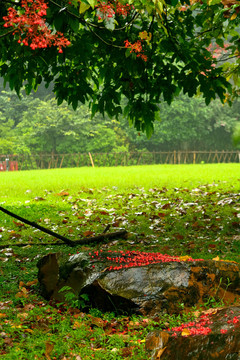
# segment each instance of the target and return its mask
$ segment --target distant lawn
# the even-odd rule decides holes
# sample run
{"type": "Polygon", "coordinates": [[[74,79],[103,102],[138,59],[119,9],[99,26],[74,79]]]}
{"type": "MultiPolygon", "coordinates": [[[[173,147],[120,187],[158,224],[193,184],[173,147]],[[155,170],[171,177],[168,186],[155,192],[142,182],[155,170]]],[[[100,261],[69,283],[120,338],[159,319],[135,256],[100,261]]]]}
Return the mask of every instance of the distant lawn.
{"type": "MultiPolygon", "coordinates": [[[[232,260],[239,261],[240,248],[239,233],[239,214],[240,164],[221,164],[207,165],[165,165],[104,168],[82,168],[28,171],[1,173],[0,204],[4,207],[31,221],[39,222],[44,226],[72,239],[79,239],[88,231],[99,235],[109,223],[116,228],[125,228],[139,249],[153,247],[155,251],[166,252],[173,255],[177,253],[183,255],[187,253],[194,257],[212,258],[216,254],[232,260]]],[[[0,234],[0,244],[32,241],[37,243],[44,241],[51,242],[53,238],[28,226],[18,226],[10,216],[3,214],[0,210],[0,231],[2,225],[4,230],[0,234]]],[[[129,247],[129,242],[120,240],[116,247],[129,247]]]]}
{"type": "Polygon", "coordinates": [[[164,187],[168,188],[181,187],[186,187],[191,189],[200,185],[215,183],[219,183],[222,188],[240,189],[240,164],[205,164],[201,165],[159,165],[120,167],[93,168],[87,167],[81,168],[41,170],[10,172],[0,172],[0,202],[5,201],[12,204],[16,201],[26,200],[35,196],[41,196],[44,190],[56,192],[67,188],[72,194],[78,191],[82,188],[87,188],[100,189],[104,187],[114,187],[113,192],[116,186],[120,190],[142,187],[146,189],[153,187],[164,187]]]}
{"type": "MultiPolygon", "coordinates": [[[[104,168],[89,168],[12,172],[0,172],[0,206],[73,240],[80,240],[84,237],[100,234],[110,225],[109,231],[114,232],[124,228],[128,233],[127,238],[116,238],[111,241],[80,245],[71,248],[52,237],[7,215],[0,211],[0,333],[0,357],[4,360],[65,359],[74,360],[79,359],[148,360],[149,356],[145,352],[145,340],[147,333],[156,329],[160,330],[179,325],[195,318],[196,308],[178,315],[159,314],[157,322],[144,316],[123,317],[117,312],[105,314],[96,309],[90,309],[90,315],[65,305],[59,307],[51,304],[40,295],[37,283],[37,263],[41,257],[51,252],[74,253],[78,251],[112,250],[136,250],[148,252],[160,252],[164,254],[190,256],[195,259],[200,258],[240,262],[240,195],[240,164],[220,164],[218,165],[171,165],[104,168]],[[114,329],[109,335],[108,328],[101,326],[107,322],[114,329]]],[[[208,299],[200,308],[218,307],[224,304],[223,299],[217,295],[208,299]]]]}

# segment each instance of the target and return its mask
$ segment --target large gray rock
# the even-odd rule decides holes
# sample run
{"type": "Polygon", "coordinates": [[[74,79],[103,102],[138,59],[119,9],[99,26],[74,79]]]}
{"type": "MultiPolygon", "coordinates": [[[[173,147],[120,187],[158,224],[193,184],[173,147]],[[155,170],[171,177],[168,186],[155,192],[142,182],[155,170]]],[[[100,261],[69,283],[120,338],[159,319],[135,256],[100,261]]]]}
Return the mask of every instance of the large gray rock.
{"type": "MultiPolygon", "coordinates": [[[[58,291],[64,286],[70,286],[76,295],[88,294],[91,306],[110,311],[118,309],[127,312],[138,312],[145,315],[154,315],[161,312],[176,313],[180,311],[182,303],[186,307],[191,307],[199,303],[204,303],[211,297],[231,303],[240,296],[240,273],[239,266],[235,263],[209,260],[203,261],[175,261],[145,264],[143,263],[134,263],[122,268],[111,260],[108,253],[95,256],[84,253],[68,256],[55,253],[44,256],[38,263],[39,272],[38,277],[43,297],[64,301],[63,294],[58,291]]],[[[115,257],[119,255],[114,253],[115,257]]]]}
{"type": "Polygon", "coordinates": [[[240,360],[240,307],[230,307],[215,311],[210,314],[206,314],[199,318],[198,321],[188,323],[167,331],[155,331],[148,334],[146,340],[146,349],[149,359],[155,360],[159,359],[164,360],[208,360],[212,359],[227,360],[240,360]]]}

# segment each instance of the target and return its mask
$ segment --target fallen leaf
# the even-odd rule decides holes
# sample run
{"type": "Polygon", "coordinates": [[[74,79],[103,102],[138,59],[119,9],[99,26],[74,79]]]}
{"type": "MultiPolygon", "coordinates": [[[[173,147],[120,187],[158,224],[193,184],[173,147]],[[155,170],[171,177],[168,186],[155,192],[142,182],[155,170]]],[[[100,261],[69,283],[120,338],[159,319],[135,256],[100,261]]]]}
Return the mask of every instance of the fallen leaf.
{"type": "Polygon", "coordinates": [[[193,314],[195,318],[198,318],[200,316],[201,312],[202,311],[196,310],[198,311],[194,311],[193,314]]]}
{"type": "Polygon", "coordinates": [[[19,222],[15,222],[13,219],[13,222],[16,226],[21,227],[25,226],[24,223],[19,222]]]}
{"type": "Polygon", "coordinates": [[[134,348],[133,346],[130,346],[120,349],[121,356],[124,358],[126,358],[133,355],[132,354],[134,348]]]}
{"type": "Polygon", "coordinates": [[[164,348],[159,350],[156,357],[156,360],[160,359],[161,355],[163,354],[166,349],[166,347],[164,347],[164,348]]]}
{"type": "Polygon", "coordinates": [[[216,308],[211,308],[201,312],[201,314],[208,315],[212,314],[216,314],[219,310],[223,309],[223,307],[220,307],[216,308]]]}
{"type": "Polygon", "coordinates": [[[214,249],[216,248],[216,244],[209,244],[208,247],[214,249]]]}
{"type": "Polygon", "coordinates": [[[191,334],[189,330],[190,329],[185,329],[187,328],[183,329],[181,335],[184,336],[189,336],[191,334]]]}
{"type": "Polygon", "coordinates": [[[190,256],[186,255],[185,256],[181,256],[178,258],[182,261],[186,261],[191,258],[190,256]]]}
{"type": "Polygon", "coordinates": [[[22,320],[26,319],[27,318],[29,314],[27,313],[18,313],[17,316],[19,318],[22,320]]]}
{"type": "Polygon", "coordinates": [[[237,12],[235,12],[235,14],[234,12],[232,16],[231,16],[230,20],[233,20],[237,18],[237,12]]]}
{"type": "Polygon", "coordinates": [[[32,333],[35,332],[31,329],[30,329],[26,328],[28,329],[23,329],[23,331],[28,333],[32,333]]]}
{"type": "Polygon", "coordinates": [[[26,304],[23,309],[25,311],[29,311],[35,308],[35,305],[34,305],[30,303],[31,304],[26,304]]]}
{"type": "Polygon", "coordinates": [[[177,240],[183,240],[184,238],[184,236],[178,233],[173,235],[175,236],[177,240]]]}
{"type": "Polygon", "coordinates": [[[46,355],[47,360],[51,360],[50,355],[53,350],[54,346],[54,344],[50,342],[47,341],[45,344],[45,349],[46,347],[45,353],[45,357],[46,355]]]}
{"type": "Polygon", "coordinates": [[[82,327],[82,323],[77,321],[76,320],[72,326],[72,329],[76,330],[77,329],[81,328],[82,327]]]}
{"type": "Polygon", "coordinates": [[[222,262],[229,262],[233,263],[238,264],[238,262],[231,260],[219,260],[222,262]]]}
{"type": "Polygon", "coordinates": [[[23,298],[21,297],[26,298],[28,297],[28,291],[25,287],[21,287],[20,291],[14,296],[17,298],[23,298]]]}
{"type": "Polygon", "coordinates": [[[34,285],[36,285],[38,283],[38,279],[34,279],[36,280],[29,281],[26,283],[26,287],[27,285],[28,287],[34,285]]]}
{"type": "Polygon", "coordinates": [[[21,236],[21,234],[16,233],[18,232],[12,231],[11,231],[9,235],[10,238],[20,238],[21,236]]]}
{"type": "Polygon", "coordinates": [[[22,325],[12,325],[11,328],[22,328],[22,325]]]}
{"type": "Polygon", "coordinates": [[[13,343],[11,338],[8,337],[4,339],[4,344],[11,347],[13,346],[13,343]]]}
{"type": "MultiPolygon", "coordinates": [[[[8,261],[8,258],[0,257],[0,261],[4,262],[8,261]]],[[[3,273],[2,272],[2,274],[3,274],[3,273]]]]}
{"type": "Polygon", "coordinates": [[[167,203],[163,205],[162,208],[162,209],[166,209],[170,208],[171,204],[169,203],[167,203]]]}
{"type": "Polygon", "coordinates": [[[103,210],[99,212],[101,213],[99,214],[104,215],[108,215],[108,212],[103,210]]]}
{"type": "Polygon", "coordinates": [[[63,190],[61,192],[56,195],[60,196],[69,196],[69,193],[63,190]]]}
{"type": "Polygon", "coordinates": [[[98,327],[103,328],[104,324],[105,326],[105,321],[100,318],[95,317],[91,317],[91,326],[94,325],[98,327]]]}
{"type": "Polygon", "coordinates": [[[89,237],[93,235],[94,233],[95,232],[89,230],[87,231],[86,231],[83,233],[84,237],[89,237]]]}
{"type": "Polygon", "coordinates": [[[192,226],[194,228],[199,228],[199,223],[197,221],[193,223],[192,226]]]}

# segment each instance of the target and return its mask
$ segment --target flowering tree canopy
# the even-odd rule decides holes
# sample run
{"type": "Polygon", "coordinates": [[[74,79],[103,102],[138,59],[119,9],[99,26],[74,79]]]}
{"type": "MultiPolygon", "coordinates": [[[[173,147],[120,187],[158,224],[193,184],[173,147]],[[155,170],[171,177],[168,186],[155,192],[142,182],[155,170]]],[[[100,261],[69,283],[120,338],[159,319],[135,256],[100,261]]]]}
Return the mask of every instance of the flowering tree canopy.
{"type": "Polygon", "coordinates": [[[1,0],[0,15],[0,74],[10,86],[18,92],[24,86],[27,93],[36,89],[41,82],[54,83],[54,89],[59,105],[64,99],[75,108],[81,103],[89,103],[93,114],[99,112],[117,118],[122,112],[139,131],[145,131],[150,135],[162,100],[170,103],[182,91],[191,97],[197,94],[202,94],[207,104],[218,96],[222,102],[230,101],[237,92],[240,46],[239,18],[240,4],[238,0],[180,0],[69,0],[1,0]]]}

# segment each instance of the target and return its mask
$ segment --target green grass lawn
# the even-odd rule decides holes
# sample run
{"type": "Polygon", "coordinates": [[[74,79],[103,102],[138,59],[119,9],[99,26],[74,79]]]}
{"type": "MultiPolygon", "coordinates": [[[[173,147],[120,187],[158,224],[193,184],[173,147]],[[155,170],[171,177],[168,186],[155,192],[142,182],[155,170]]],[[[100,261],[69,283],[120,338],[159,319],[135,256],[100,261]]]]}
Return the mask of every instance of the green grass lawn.
{"type": "MultiPolygon", "coordinates": [[[[95,249],[124,249],[160,252],[172,255],[188,255],[194,258],[213,258],[218,257],[223,260],[232,260],[240,263],[240,164],[171,165],[105,168],[84,168],[28,171],[0,173],[0,205],[13,212],[67,237],[73,240],[78,240],[90,234],[99,234],[110,224],[110,231],[117,231],[122,228],[128,231],[128,239],[116,239],[107,243],[79,246],[71,250],[65,245],[56,245],[56,239],[18,221],[0,211],[0,246],[9,245],[0,252],[0,357],[7,360],[18,359],[100,359],[146,359],[144,348],[145,335],[156,326],[164,329],[165,323],[175,325],[192,316],[183,312],[180,317],[164,315],[157,325],[149,320],[148,327],[141,317],[135,318],[121,317],[117,314],[101,314],[94,308],[90,315],[73,309],[50,306],[38,293],[36,264],[40,257],[50,252],[61,251],[68,253],[83,250],[87,251],[95,249]],[[101,325],[96,326],[96,318],[107,320],[115,330],[109,335],[101,325]],[[126,323],[131,324],[129,332],[125,333],[126,323]],[[23,247],[17,247],[16,244],[27,244],[23,247]]],[[[217,306],[221,299],[216,299],[217,306]]]]}
{"type": "Polygon", "coordinates": [[[10,201],[14,203],[17,200],[23,200],[29,196],[24,193],[28,190],[32,190],[32,195],[40,196],[44,190],[59,191],[62,189],[69,189],[72,194],[83,187],[88,188],[117,187],[122,190],[138,187],[143,187],[147,189],[151,187],[165,187],[169,188],[180,187],[186,187],[190,189],[201,185],[221,182],[221,187],[224,187],[224,181],[228,182],[225,187],[240,189],[240,164],[204,164],[202,165],[159,165],[101,168],[84,168],[64,169],[40,170],[17,172],[8,172],[0,173],[0,201],[10,201]]]}

